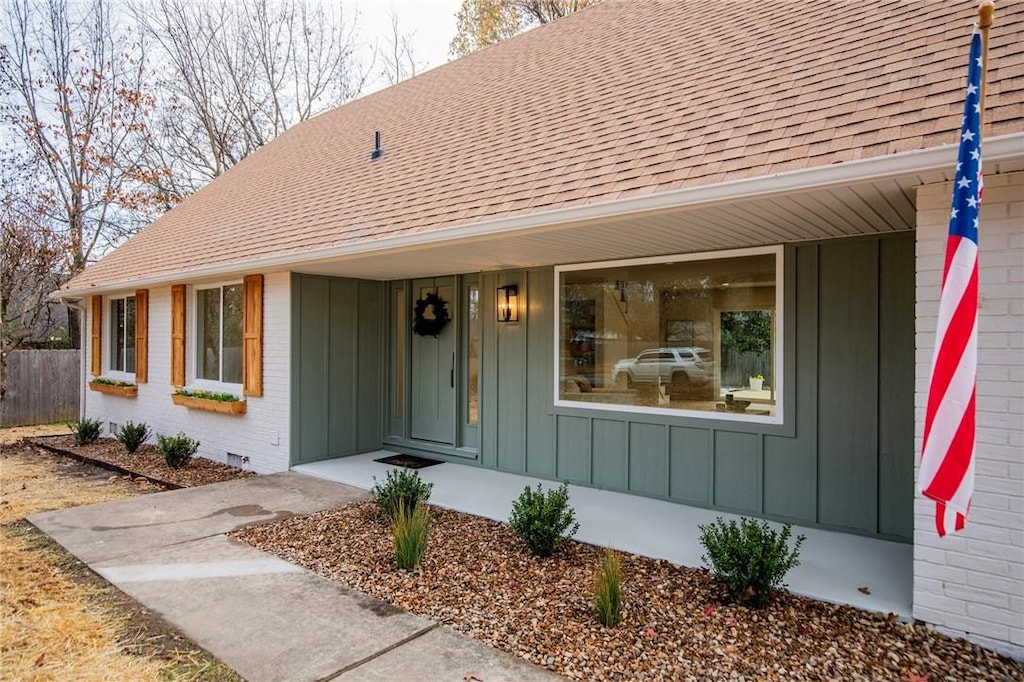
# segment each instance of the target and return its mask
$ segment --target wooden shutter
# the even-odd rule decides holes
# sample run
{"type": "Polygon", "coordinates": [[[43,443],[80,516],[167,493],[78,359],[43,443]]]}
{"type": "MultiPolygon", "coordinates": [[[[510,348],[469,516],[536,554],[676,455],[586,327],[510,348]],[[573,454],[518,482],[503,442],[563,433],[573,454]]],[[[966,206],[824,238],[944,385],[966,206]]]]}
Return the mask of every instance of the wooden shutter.
{"type": "Polygon", "coordinates": [[[91,296],[91,373],[95,376],[102,374],[102,314],[103,300],[102,296],[91,296]]]}
{"type": "Polygon", "coordinates": [[[148,381],[148,290],[143,289],[135,291],[135,383],[144,383],[148,381]]]}
{"type": "Polygon", "coordinates": [[[170,379],[172,386],[181,387],[185,386],[185,361],[186,289],[185,285],[176,285],[171,288],[171,366],[170,379]]]}
{"type": "Polygon", "coordinates": [[[243,330],[244,335],[243,370],[243,393],[247,396],[263,396],[262,373],[263,343],[263,275],[251,275],[244,278],[244,307],[243,330]]]}

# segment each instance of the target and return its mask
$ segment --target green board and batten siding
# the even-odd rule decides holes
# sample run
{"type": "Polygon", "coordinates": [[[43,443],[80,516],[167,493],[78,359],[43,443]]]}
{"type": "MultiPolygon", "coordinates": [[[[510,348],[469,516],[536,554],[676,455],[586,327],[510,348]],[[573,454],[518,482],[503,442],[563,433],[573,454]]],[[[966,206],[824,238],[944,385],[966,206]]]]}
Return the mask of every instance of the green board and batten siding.
{"type": "Polygon", "coordinates": [[[484,359],[480,463],[484,466],[788,521],[907,541],[912,538],[914,253],[913,234],[789,246],[785,253],[786,281],[784,325],[785,424],[779,426],[615,413],[553,405],[554,276],[551,267],[481,275],[481,292],[493,292],[498,286],[517,282],[529,309],[517,325],[484,324],[482,354],[484,359]]]}
{"type": "Polygon", "coordinates": [[[382,298],[387,284],[377,282],[303,275],[292,275],[292,340],[291,463],[297,464],[380,449],[383,412],[382,398],[385,333],[382,298]]]}
{"type": "MultiPolygon", "coordinates": [[[[629,492],[729,511],[910,542],[912,530],[914,319],[914,242],[912,233],[786,246],[785,255],[785,303],[784,318],[785,424],[768,425],[613,412],[553,405],[555,276],[551,267],[479,274],[481,308],[480,445],[475,462],[486,467],[629,492]],[[525,306],[519,324],[496,323],[492,299],[496,287],[517,283],[525,306]]],[[[298,276],[294,287],[296,340],[293,462],[368,450],[384,440],[382,395],[391,380],[383,370],[376,388],[367,385],[365,369],[390,366],[379,354],[390,325],[380,303],[388,285],[298,276]],[[355,361],[342,361],[348,350],[331,352],[322,337],[345,335],[352,318],[341,324],[332,320],[334,291],[358,303],[358,329],[378,324],[380,337],[360,331],[355,361]],[[355,384],[360,384],[359,400],[374,405],[378,415],[356,418],[355,384]],[[325,383],[342,383],[350,393],[336,397],[325,383]],[[327,358],[329,371],[318,370],[314,356],[327,358]],[[320,425],[327,420],[341,420],[327,431],[320,425]],[[369,336],[378,340],[374,347],[365,347],[369,336]],[[327,395],[330,405],[318,404],[327,395]]],[[[390,434],[390,448],[419,450],[430,447],[390,434]]],[[[438,457],[474,462],[437,448],[438,457]]]]}

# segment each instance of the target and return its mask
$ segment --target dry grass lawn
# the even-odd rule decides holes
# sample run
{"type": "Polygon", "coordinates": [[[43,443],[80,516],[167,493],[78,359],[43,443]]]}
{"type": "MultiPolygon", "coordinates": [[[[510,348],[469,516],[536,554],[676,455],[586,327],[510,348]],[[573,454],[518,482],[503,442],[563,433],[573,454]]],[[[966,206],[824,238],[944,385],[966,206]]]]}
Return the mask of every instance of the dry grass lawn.
{"type": "MultiPolygon", "coordinates": [[[[0,429],[0,672],[0,678],[22,680],[97,680],[236,679],[231,672],[188,643],[124,595],[112,589],[22,519],[37,512],[124,498],[156,490],[101,470],[56,458],[16,443],[24,435],[40,435],[39,430],[0,429]],[[161,642],[155,648],[149,640],[161,642]]],[[[66,433],[66,428],[45,428],[44,433],[66,433]]]]}

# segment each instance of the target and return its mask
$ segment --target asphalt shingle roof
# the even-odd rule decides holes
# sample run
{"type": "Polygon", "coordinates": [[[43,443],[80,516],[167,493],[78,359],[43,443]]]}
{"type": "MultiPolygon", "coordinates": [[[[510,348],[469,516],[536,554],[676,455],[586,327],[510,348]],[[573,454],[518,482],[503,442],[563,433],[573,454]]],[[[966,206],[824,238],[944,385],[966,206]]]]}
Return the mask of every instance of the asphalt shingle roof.
{"type": "MultiPolygon", "coordinates": [[[[956,142],[960,119],[970,26],[976,15],[972,2],[905,1],[779,2],[736,1],[717,5],[691,0],[606,0],[600,4],[348,104],[293,127],[116,249],[70,283],[77,289],[193,269],[338,246],[395,235],[438,230],[511,216],[832,164],[956,142]],[[381,131],[385,155],[369,162],[375,131],[381,131]]],[[[991,37],[986,137],[1024,131],[1024,0],[999,1],[991,37]]]]}

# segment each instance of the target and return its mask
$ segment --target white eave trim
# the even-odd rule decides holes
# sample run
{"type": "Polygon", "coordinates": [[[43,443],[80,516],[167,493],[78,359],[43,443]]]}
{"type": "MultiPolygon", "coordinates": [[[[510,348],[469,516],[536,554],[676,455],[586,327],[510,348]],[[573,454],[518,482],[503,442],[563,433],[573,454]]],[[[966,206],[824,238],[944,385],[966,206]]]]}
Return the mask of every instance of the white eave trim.
{"type": "MultiPolygon", "coordinates": [[[[844,186],[950,169],[955,165],[958,144],[941,146],[757,177],[669,191],[481,222],[468,225],[371,240],[355,241],[349,244],[305,252],[215,265],[183,272],[167,273],[95,287],[62,290],[50,295],[56,299],[100,294],[122,290],[158,286],[249,272],[278,271],[319,262],[345,259],[376,253],[422,247],[452,241],[483,239],[509,233],[538,232],[565,226],[631,215],[687,208],[707,207],[722,203],[844,186]]],[[[984,139],[983,156],[985,164],[1024,159],[1024,132],[984,139]]]]}

